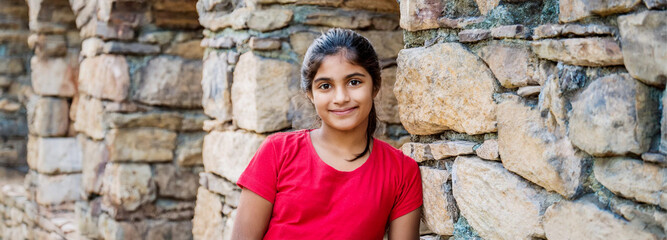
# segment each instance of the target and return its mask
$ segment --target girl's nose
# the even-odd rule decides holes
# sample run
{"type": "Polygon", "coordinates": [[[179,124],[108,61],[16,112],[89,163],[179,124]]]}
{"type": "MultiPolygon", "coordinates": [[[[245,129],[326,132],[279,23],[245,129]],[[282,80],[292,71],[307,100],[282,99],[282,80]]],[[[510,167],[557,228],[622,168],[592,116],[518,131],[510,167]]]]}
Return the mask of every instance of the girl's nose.
{"type": "Polygon", "coordinates": [[[347,89],[345,88],[338,87],[335,92],[334,101],[335,104],[342,104],[348,102],[350,99],[349,93],[347,89]]]}

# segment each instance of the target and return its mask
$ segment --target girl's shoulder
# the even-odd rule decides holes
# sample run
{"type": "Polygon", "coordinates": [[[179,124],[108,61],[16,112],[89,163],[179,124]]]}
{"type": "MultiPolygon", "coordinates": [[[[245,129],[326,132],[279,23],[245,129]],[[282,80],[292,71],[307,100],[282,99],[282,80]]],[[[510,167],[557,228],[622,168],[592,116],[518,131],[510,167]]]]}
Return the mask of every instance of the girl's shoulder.
{"type": "Polygon", "coordinates": [[[410,157],[404,154],[401,150],[394,147],[387,143],[382,140],[375,138],[375,143],[377,144],[376,149],[381,152],[382,157],[387,161],[392,161],[392,166],[398,166],[412,168],[418,168],[416,161],[410,157]]]}

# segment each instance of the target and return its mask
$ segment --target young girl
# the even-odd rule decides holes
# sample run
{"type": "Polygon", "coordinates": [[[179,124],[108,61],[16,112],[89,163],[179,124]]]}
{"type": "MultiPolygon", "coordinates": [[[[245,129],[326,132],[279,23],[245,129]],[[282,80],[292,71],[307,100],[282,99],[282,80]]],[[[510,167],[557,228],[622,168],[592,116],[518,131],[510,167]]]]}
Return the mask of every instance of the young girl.
{"type": "Polygon", "coordinates": [[[376,127],[376,116],[373,100],[381,86],[380,68],[376,54],[368,39],[350,30],[334,29],[316,39],[307,51],[302,68],[301,87],[313,103],[322,123],[321,128],[271,135],[266,139],[238,181],[242,190],[232,235],[234,239],[382,239],[387,229],[390,239],[418,239],[420,208],[422,204],[422,189],[420,173],[416,162],[389,145],[372,137],[376,127]]]}

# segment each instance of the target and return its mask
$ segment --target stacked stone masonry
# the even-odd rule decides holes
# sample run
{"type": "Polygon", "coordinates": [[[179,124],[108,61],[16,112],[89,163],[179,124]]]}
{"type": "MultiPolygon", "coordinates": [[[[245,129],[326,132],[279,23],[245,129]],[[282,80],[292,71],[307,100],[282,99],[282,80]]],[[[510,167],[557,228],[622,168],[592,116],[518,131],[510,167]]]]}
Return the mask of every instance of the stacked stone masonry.
{"type": "Polygon", "coordinates": [[[351,28],[370,39],[378,53],[382,69],[383,87],[375,102],[380,122],[376,136],[409,154],[420,165],[424,194],[424,208],[420,233],[422,239],[667,239],[667,169],[667,121],[665,115],[667,68],[667,0],[586,1],[582,0],[503,1],[495,0],[236,0],[0,0],[0,239],[229,239],[241,191],[235,183],[264,139],[272,133],[317,127],[319,123],[312,105],[299,88],[300,66],[307,48],[317,36],[331,28],[351,28]]]}

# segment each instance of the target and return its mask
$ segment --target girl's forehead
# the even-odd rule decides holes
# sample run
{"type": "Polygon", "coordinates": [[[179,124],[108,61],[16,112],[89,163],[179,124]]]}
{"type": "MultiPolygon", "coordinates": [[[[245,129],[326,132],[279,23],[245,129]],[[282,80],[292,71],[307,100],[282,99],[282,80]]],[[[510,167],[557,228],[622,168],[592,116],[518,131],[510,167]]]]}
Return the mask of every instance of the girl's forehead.
{"type": "Polygon", "coordinates": [[[361,66],[354,63],[349,60],[342,54],[336,54],[334,55],[330,55],[325,57],[319,67],[316,75],[325,74],[347,74],[347,72],[357,72],[362,71],[363,75],[368,75],[367,71],[361,66]]]}

